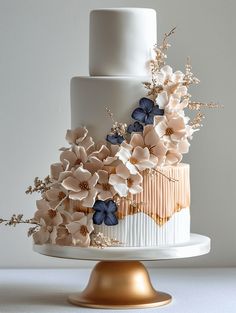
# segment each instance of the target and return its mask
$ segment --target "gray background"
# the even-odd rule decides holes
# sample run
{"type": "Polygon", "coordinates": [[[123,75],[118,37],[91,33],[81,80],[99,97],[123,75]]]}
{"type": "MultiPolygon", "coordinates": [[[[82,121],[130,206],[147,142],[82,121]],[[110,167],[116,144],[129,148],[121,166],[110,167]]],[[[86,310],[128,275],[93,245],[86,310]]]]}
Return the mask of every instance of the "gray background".
{"type": "MultiPolygon", "coordinates": [[[[185,161],[191,163],[191,181],[192,199],[191,210],[192,222],[191,231],[211,236],[212,240],[212,249],[209,255],[193,259],[162,262],[151,262],[152,266],[236,266],[235,231],[236,218],[235,161],[235,75],[235,59],[236,51],[235,37],[236,21],[235,16],[236,2],[232,0],[211,0],[205,1],[185,0],[171,1],[129,0],[123,1],[97,0],[39,0],[0,0],[0,142],[1,146],[0,161],[0,181],[1,187],[0,216],[8,217],[14,212],[24,212],[25,216],[31,217],[35,209],[36,196],[28,196],[23,193],[35,176],[45,177],[48,173],[49,165],[58,160],[58,148],[65,144],[64,137],[66,129],[70,127],[70,100],[69,89],[70,77],[78,75],[88,75],[88,32],[89,10],[101,7],[149,7],[157,10],[158,18],[158,37],[177,25],[176,35],[172,39],[172,47],[169,52],[169,62],[176,69],[183,69],[187,55],[191,57],[193,66],[197,75],[201,80],[199,87],[192,90],[193,98],[205,101],[213,100],[224,105],[224,109],[207,112],[204,127],[194,138],[190,152],[185,161]]],[[[0,231],[0,267],[59,267],[90,266],[89,262],[70,261],[47,258],[33,253],[31,247],[31,240],[26,237],[27,226],[19,226],[14,230],[1,226],[0,231]]]]}

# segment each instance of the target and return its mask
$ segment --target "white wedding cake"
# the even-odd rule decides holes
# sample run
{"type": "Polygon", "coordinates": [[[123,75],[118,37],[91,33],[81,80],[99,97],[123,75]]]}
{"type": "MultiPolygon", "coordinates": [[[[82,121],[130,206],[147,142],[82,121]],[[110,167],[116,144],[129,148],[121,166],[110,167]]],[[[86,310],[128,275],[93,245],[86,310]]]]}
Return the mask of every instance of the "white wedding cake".
{"type": "Polygon", "coordinates": [[[191,66],[187,63],[185,73],[178,71],[174,72],[171,67],[165,64],[166,52],[169,46],[167,40],[174,30],[164,36],[161,46],[156,46],[157,34],[156,13],[153,9],[137,8],[96,9],[90,13],[89,63],[89,76],[73,77],[71,81],[71,123],[72,129],[67,131],[66,138],[70,146],[61,149],[60,162],[51,165],[51,174],[41,189],[42,199],[37,201],[37,211],[34,218],[40,226],[34,233],[34,239],[37,244],[48,243],[62,245],[72,245],[81,247],[96,246],[166,246],[189,241],[190,235],[190,192],[189,165],[181,162],[183,154],[188,152],[190,139],[199,125],[200,119],[190,120],[185,114],[185,108],[200,109],[190,102],[188,86],[198,82],[191,72],[191,66]]]}

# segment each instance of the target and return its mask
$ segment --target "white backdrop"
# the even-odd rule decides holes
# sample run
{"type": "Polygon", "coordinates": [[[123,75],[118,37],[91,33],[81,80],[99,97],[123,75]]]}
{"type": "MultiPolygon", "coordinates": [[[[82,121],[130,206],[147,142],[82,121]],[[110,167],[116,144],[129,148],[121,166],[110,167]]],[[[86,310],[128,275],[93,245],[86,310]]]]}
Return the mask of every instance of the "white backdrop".
{"type": "MultiPolygon", "coordinates": [[[[232,0],[210,0],[206,1],[184,0],[173,1],[167,0],[69,0],[0,0],[0,141],[1,145],[0,162],[1,186],[0,217],[7,217],[16,212],[24,212],[25,216],[32,217],[35,207],[36,196],[28,196],[23,193],[35,176],[45,177],[48,173],[49,164],[58,160],[58,148],[65,144],[64,137],[66,129],[70,127],[70,100],[69,89],[70,77],[78,75],[88,75],[88,32],[89,10],[100,7],[118,7],[122,6],[149,7],[156,9],[158,16],[158,37],[177,25],[176,35],[172,39],[173,44],[169,54],[169,61],[175,67],[183,68],[187,56],[191,56],[193,66],[197,75],[201,80],[201,85],[191,93],[202,101],[215,101],[225,105],[225,109],[208,112],[204,128],[195,137],[192,143],[191,150],[185,161],[191,163],[192,217],[192,231],[207,235],[212,238],[212,250],[209,255],[198,258],[160,263],[155,262],[151,265],[184,266],[236,266],[235,234],[236,215],[235,164],[235,120],[236,114],[235,95],[235,62],[236,48],[235,37],[236,21],[235,16],[236,2],[232,0]]],[[[52,259],[35,254],[31,249],[31,240],[26,237],[27,226],[18,226],[15,230],[1,226],[0,231],[0,267],[58,267],[87,266],[91,263],[52,259]]]]}

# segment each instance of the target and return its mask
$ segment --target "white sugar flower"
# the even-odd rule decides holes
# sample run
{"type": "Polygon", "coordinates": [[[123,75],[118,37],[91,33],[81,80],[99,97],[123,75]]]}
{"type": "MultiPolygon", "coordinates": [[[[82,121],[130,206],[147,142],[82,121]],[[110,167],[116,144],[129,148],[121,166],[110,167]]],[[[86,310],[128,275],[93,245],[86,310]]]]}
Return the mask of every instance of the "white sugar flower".
{"type": "Polygon", "coordinates": [[[177,142],[167,142],[166,146],[168,150],[176,151],[177,152],[181,154],[185,154],[188,153],[190,145],[190,144],[187,139],[183,139],[177,142]]]}
{"type": "Polygon", "coordinates": [[[180,71],[173,72],[173,69],[168,65],[164,65],[160,70],[157,75],[157,84],[163,87],[163,92],[165,92],[169,95],[171,94],[175,94],[179,97],[181,97],[187,94],[187,87],[183,85],[184,81],[183,82],[185,74],[180,71]]]}
{"type": "Polygon", "coordinates": [[[86,215],[83,213],[79,212],[75,212],[72,216],[72,220],[68,225],[67,223],[66,227],[68,231],[71,235],[72,237],[72,241],[73,245],[77,245],[83,247],[88,247],[90,244],[90,235],[94,229],[93,227],[92,214],[86,215]]]}
{"type": "Polygon", "coordinates": [[[188,100],[186,99],[185,98],[182,102],[180,98],[175,95],[171,95],[168,99],[168,96],[165,94],[161,94],[159,98],[159,95],[158,98],[157,102],[160,107],[164,109],[165,109],[165,113],[179,112],[181,111],[188,106],[188,100]]]}
{"type": "Polygon", "coordinates": [[[57,231],[57,227],[55,226],[47,225],[44,219],[42,217],[39,222],[40,226],[40,229],[36,232],[33,235],[33,237],[35,244],[40,244],[40,245],[48,243],[56,244],[57,231]]]}
{"type": "Polygon", "coordinates": [[[58,211],[51,208],[49,204],[49,202],[44,199],[41,199],[36,201],[37,209],[34,216],[34,220],[39,221],[40,221],[41,218],[43,218],[46,224],[50,226],[56,226],[60,225],[63,221],[63,219],[61,215],[58,211]]]}
{"type": "Polygon", "coordinates": [[[163,162],[163,160],[167,150],[165,146],[163,141],[161,140],[157,134],[153,125],[146,125],[143,130],[143,134],[133,133],[131,138],[130,145],[135,148],[135,147],[139,146],[143,148],[146,147],[149,149],[150,155],[150,159],[157,165],[161,165],[163,162]]]}
{"type": "Polygon", "coordinates": [[[141,186],[139,185],[141,184],[143,179],[141,175],[137,172],[136,174],[131,174],[125,165],[121,163],[116,168],[116,173],[110,175],[109,182],[114,188],[117,193],[122,197],[124,197],[128,195],[128,193],[135,194],[139,193],[143,190],[141,186]]]}
{"type": "Polygon", "coordinates": [[[109,182],[109,174],[107,171],[103,170],[100,170],[97,172],[99,176],[98,182],[96,186],[96,188],[98,192],[98,199],[103,201],[109,199],[113,198],[113,197],[116,193],[115,189],[113,187],[109,182]]]}
{"type": "Polygon", "coordinates": [[[143,148],[139,146],[137,146],[133,149],[131,145],[124,142],[121,145],[119,150],[116,155],[125,165],[129,170],[131,174],[137,174],[139,170],[140,171],[141,171],[155,167],[156,163],[156,160],[154,160],[150,157],[150,153],[148,148],[146,147],[143,148]]]}
{"type": "Polygon", "coordinates": [[[54,209],[60,205],[67,197],[68,192],[62,186],[58,185],[56,188],[56,186],[51,188],[45,192],[46,199],[48,200],[49,204],[49,206],[53,209],[54,209]]]}
{"type": "Polygon", "coordinates": [[[37,209],[34,216],[34,220],[38,222],[40,225],[40,230],[33,234],[33,237],[36,244],[53,243],[54,245],[56,241],[57,231],[57,226],[61,224],[63,221],[63,219],[60,213],[55,210],[51,209],[48,202],[44,199],[41,199],[36,201],[37,209]]]}
{"type": "Polygon", "coordinates": [[[73,145],[72,150],[67,150],[62,152],[60,156],[60,159],[63,165],[66,170],[70,170],[71,168],[81,166],[81,165],[86,163],[88,159],[87,153],[85,148],[82,146],[73,145]]]}
{"type": "Polygon", "coordinates": [[[86,127],[78,127],[78,128],[71,130],[67,130],[66,137],[67,142],[72,145],[75,144],[84,147],[86,151],[91,152],[94,148],[94,143],[92,137],[88,136],[88,131],[86,127]]]}
{"type": "Polygon", "coordinates": [[[177,116],[171,117],[168,120],[166,116],[157,116],[154,121],[155,129],[159,137],[166,141],[177,141],[177,142],[184,138],[186,135],[186,127],[184,118],[181,116],[177,116]]]}
{"type": "Polygon", "coordinates": [[[69,198],[73,200],[82,200],[82,205],[85,207],[93,207],[97,193],[97,189],[96,191],[95,186],[97,184],[98,178],[99,178],[97,173],[92,174],[87,170],[80,167],[73,172],[73,176],[70,176],[63,180],[62,185],[65,189],[69,191],[69,198]]]}
{"type": "Polygon", "coordinates": [[[171,150],[167,151],[166,155],[166,159],[165,161],[167,165],[177,165],[182,159],[182,154],[175,150],[171,150]]]}

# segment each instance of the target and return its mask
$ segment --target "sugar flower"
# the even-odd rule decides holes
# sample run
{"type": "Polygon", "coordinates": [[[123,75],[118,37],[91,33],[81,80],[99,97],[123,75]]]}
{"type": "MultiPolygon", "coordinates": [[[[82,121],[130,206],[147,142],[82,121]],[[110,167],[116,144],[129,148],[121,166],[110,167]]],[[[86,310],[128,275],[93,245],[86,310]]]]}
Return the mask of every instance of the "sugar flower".
{"type": "Polygon", "coordinates": [[[97,182],[96,188],[98,192],[98,199],[102,200],[106,200],[112,198],[117,193],[111,184],[109,184],[109,175],[107,171],[103,170],[100,170],[97,172],[99,176],[98,183],[97,182]]]}
{"type": "Polygon", "coordinates": [[[92,218],[91,214],[87,215],[83,213],[79,212],[75,212],[72,216],[72,221],[68,224],[66,225],[67,231],[71,234],[72,240],[73,245],[77,245],[83,247],[88,247],[90,244],[90,235],[94,229],[93,226],[92,218]]]}
{"type": "Polygon", "coordinates": [[[133,147],[129,144],[125,143],[121,145],[120,149],[117,153],[118,158],[122,161],[129,170],[131,174],[137,174],[139,170],[140,171],[141,171],[155,167],[156,163],[155,164],[156,160],[154,160],[150,157],[150,153],[148,148],[146,147],[143,148],[139,146],[136,146],[133,150],[133,147]]]}
{"type": "Polygon", "coordinates": [[[57,229],[57,233],[56,242],[57,245],[68,246],[70,246],[72,243],[72,237],[65,225],[59,225],[57,229]]]}
{"type": "Polygon", "coordinates": [[[62,152],[60,156],[60,159],[62,163],[67,170],[69,170],[73,167],[77,167],[81,165],[86,163],[88,159],[87,153],[85,147],[81,146],[74,145],[72,148],[72,150],[67,150],[62,152]]]}
{"type": "Polygon", "coordinates": [[[35,244],[40,244],[40,245],[48,243],[56,244],[57,230],[56,226],[47,225],[44,219],[42,217],[39,222],[40,224],[41,225],[39,230],[33,234],[33,237],[35,244]]]}
{"type": "Polygon", "coordinates": [[[166,156],[166,160],[165,160],[167,165],[177,165],[182,159],[182,154],[175,150],[169,150],[168,152],[167,150],[166,156]]]}
{"type": "Polygon", "coordinates": [[[49,202],[44,199],[41,199],[36,201],[37,209],[34,216],[34,220],[39,221],[41,220],[39,219],[44,219],[46,225],[51,226],[56,226],[60,225],[63,221],[63,219],[60,213],[56,210],[54,210],[50,207],[49,202]]]}
{"type": "Polygon", "coordinates": [[[156,101],[160,108],[166,109],[165,110],[165,112],[169,113],[173,112],[177,112],[181,111],[188,106],[188,100],[186,99],[185,98],[182,102],[181,100],[176,94],[172,95],[169,98],[166,92],[162,92],[158,97],[156,101]]]}
{"type": "Polygon", "coordinates": [[[161,140],[157,134],[153,125],[146,125],[144,128],[143,134],[133,134],[130,141],[130,145],[133,147],[137,147],[138,146],[142,147],[146,147],[149,149],[150,155],[150,159],[157,164],[160,165],[163,163],[163,160],[167,150],[166,146],[165,146],[163,141],[161,140]]]}
{"type": "Polygon", "coordinates": [[[163,115],[164,113],[164,112],[161,108],[160,110],[158,105],[154,105],[154,103],[151,99],[145,98],[141,98],[139,102],[139,107],[134,110],[131,117],[137,121],[144,123],[145,125],[149,124],[153,124],[153,120],[155,115],[163,115]]]}
{"type": "Polygon", "coordinates": [[[117,207],[116,203],[112,200],[108,200],[104,201],[100,200],[97,200],[94,205],[93,208],[95,211],[94,215],[93,216],[93,223],[99,225],[103,223],[103,221],[105,225],[110,226],[116,225],[118,224],[118,220],[116,216],[117,207]]]}
{"type": "Polygon", "coordinates": [[[134,123],[129,125],[127,129],[127,132],[131,134],[133,132],[143,132],[143,126],[140,122],[136,121],[134,123]]]}
{"type": "Polygon", "coordinates": [[[99,178],[97,173],[91,174],[88,170],[84,169],[81,166],[74,171],[73,176],[70,176],[63,180],[62,185],[65,189],[69,191],[69,198],[73,200],[82,200],[82,205],[85,207],[92,207],[95,201],[96,196],[98,191],[94,188],[97,183],[98,179],[99,178]]]}
{"type": "Polygon", "coordinates": [[[90,138],[88,135],[88,131],[86,127],[79,127],[73,130],[67,130],[66,137],[66,139],[70,145],[75,144],[81,146],[83,146],[85,149],[87,151],[92,149],[94,145],[94,143],[91,136],[90,138]]]}
{"type": "Polygon", "coordinates": [[[154,125],[158,136],[164,140],[167,141],[171,140],[172,141],[178,141],[182,139],[186,134],[186,127],[184,119],[182,116],[177,116],[169,119],[168,120],[166,116],[161,116],[163,117],[156,117],[154,125]]]}
{"type": "Polygon", "coordinates": [[[49,204],[49,206],[53,209],[54,209],[60,205],[67,197],[68,192],[63,187],[59,186],[57,187],[53,187],[49,189],[45,192],[46,199],[48,200],[49,204]]]}
{"type": "Polygon", "coordinates": [[[64,171],[65,169],[63,165],[64,164],[57,162],[59,163],[53,163],[50,168],[51,173],[50,175],[51,179],[55,181],[59,179],[59,177],[60,173],[64,171]]]}
{"type": "MultiPolygon", "coordinates": [[[[174,93],[180,97],[181,97],[187,94],[187,87],[183,85],[184,81],[184,76],[186,75],[180,71],[173,72],[173,69],[168,65],[166,65],[162,67],[158,73],[156,78],[157,82],[158,85],[162,86],[163,92],[167,92],[169,95],[174,93]]],[[[159,97],[162,93],[161,92],[158,96],[159,99],[159,97]]]]}
{"type": "Polygon", "coordinates": [[[43,199],[36,201],[37,209],[37,210],[34,216],[34,220],[38,222],[40,225],[40,230],[33,234],[33,237],[36,244],[42,244],[47,243],[49,242],[54,244],[56,242],[57,230],[57,226],[61,224],[63,221],[61,214],[55,210],[51,209],[48,202],[44,199],[43,199]]]}
{"type": "Polygon", "coordinates": [[[125,165],[121,163],[116,167],[115,172],[115,173],[110,175],[109,182],[114,188],[115,190],[119,195],[119,196],[123,197],[127,196],[129,192],[132,194],[136,194],[141,192],[143,188],[139,185],[141,184],[143,179],[139,172],[135,173],[137,174],[131,174],[125,165]]]}
{"type": "Polygon", "coordinates": [[[120,135],[117,133],[113,134],[109,134],[106,136],[106,140],[110,143],[115,145],[116,144],[120,144],[126,139],[121,135],[120,135]]]}

